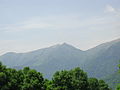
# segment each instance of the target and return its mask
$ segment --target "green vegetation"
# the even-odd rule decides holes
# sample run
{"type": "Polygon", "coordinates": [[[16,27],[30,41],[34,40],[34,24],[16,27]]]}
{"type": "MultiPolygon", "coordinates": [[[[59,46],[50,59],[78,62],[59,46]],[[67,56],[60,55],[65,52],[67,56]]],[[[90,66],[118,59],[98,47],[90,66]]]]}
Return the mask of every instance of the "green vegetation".
{"type": "Polygon", "coordinates": [[[3,63],[0,63],[0,90],[110,90],[107,84],[102,80],[98,80],[95,78],[88,78],[86,73],[78,67],[74,69],[68,70],[57,71],[53,76],[52,80],[48,80],[43,78],[43,75],[35,70],[28,68],[30,67],[25,67],[25,68],[21,70],[17,70],[9,68],[5,68],[7,67],[1,64],[3,63]]]}
{"type": "MultiPolygon", "coordinates": [[[[119,71],[120,73],[120,64],[118,65],[119,71]]],[[[120,60],[119,61],[120,63],[120,60]]]]}
{"type": "Polygon", "coordinates": [[[117,86],[116,90],[120,90],[120,84],[118,85],[117,86]]]}
{"type": "Polygon", "coordinates": [[[17,70],[9,68],[7,68],[0,63],[0,90],[35,90],[33,89],[38,90],[42,90],[44,85],[44,79],[42,75],[42,74],[34,70],[32,70],[27,67],[26,67],[22,70],[17,71],[17,70]]]}
{"type": "MultiPolygon", "coordinates": [[[[109,75],[104,77],[103,80],[105,80],[106,83],[114,90],[120,90],[120,64],[115,67],[118,67],[115,73],[109,75]]],[[[118,61],[120,61],[119,59],[118,61]]]]}
{"type": "MultiPolygon", "coordinates": [[[[117,86],[116,90],[120,90],[120,81],[119,84],[117,86]]],[[[119,69],[119,73],[120,71],[120,64],[118,65],[119,69]]]]}
{"type": "Polygon", "coordinates": [[[108,85],[114,90],[115,90],[117,84],[118,85],[120,82],[120,74],[117,72],[115,72],[115,73],[105,77],[105,78],[102,79],[105,80],[108,85]]]}

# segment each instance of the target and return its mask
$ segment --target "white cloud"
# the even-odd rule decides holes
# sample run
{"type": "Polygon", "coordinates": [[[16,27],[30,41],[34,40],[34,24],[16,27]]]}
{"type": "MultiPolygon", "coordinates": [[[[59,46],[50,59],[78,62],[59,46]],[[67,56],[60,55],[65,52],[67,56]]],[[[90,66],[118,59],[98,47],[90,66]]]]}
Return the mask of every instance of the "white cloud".
{"type": "Polygon", "coordinates": [[[115,8],[112,6],[108,4],[109,5],[106,5],[104,12],[107,13],[111,13],[117,16],[120,16],[120,10],[116,8],[115,8]]]}
{"type": "Polygon", "coordinates": [[[106,5],[105,10],[105,12],[115,12],[115,8],[114,8],[110,5],[106,5]]]}

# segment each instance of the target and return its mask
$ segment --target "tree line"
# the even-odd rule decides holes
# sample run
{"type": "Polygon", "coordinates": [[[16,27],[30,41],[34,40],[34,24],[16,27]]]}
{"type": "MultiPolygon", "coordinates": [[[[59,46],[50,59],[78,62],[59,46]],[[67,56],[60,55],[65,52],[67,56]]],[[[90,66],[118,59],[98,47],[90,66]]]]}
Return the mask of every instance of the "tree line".
{"type": "Polygon", "coordinates": [[[13,68],[8,68],[5,66],[0,62],[0,90],[111,90],[107,84],[102,80],[99,80],[95,78],[88,78],[87,73],[82,70],[78,67],[70,70],[63,70],[55,72],[51,80],[45,79],[42,74],[43,73],[38,72],[35,70],[28,67],[26,67],[20,70],[12,69],[13,68]]]}

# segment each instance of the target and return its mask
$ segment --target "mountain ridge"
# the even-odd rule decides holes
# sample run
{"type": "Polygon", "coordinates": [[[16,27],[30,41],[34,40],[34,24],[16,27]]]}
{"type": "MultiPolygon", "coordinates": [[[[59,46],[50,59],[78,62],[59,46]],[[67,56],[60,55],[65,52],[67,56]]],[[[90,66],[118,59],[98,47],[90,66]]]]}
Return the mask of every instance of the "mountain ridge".
{"type": "Polygon", "coordinates": [[[5,55],[0,56],[0,61],[4,62],[2,63],[10,67],[18,68],[22,68],[26,66],[28,66],[41,72],[46,74],[48,78],[52,75],[52,73],[58,70],[66,69],[70,69],[76,67],[80,67],[86,71],[87,71],[90,76],[93,77],[97,77],[101,78],[106,75],[114,73],[115,69],[116,71],[118,61],[120,58],[120,39],[119,39],[108,42],[99,45],[89,50],[83,51],[73,46],[66,43],[60,44],[59,44],[45,48],[25,53],[16,53],[12,52],[4,54],[5,55]],[[110,63],[109,64],[109,65],[106,64],[110,63]],[[100,73],[101,72],[103,73],[100,73]]]}
{"type": "MultiPolygon", "coordinates": [[[[19,53],[19,54],[30,53],[36,51],[38,51],[42,49],[45,49],[58,46],[64,46],[64,45],[73,47],[74,48],[78,49],[82,51],[90,51],[90,50],[98,47],[104,45],[102,44],[107,44],[113,42],[111,43],[116,42],[120,42],[120,38],[116,39],[105,42],[93,47],[86,50],[83,50],[79,48],[77,48],[74,46],[65,42],[64,42],[61,44],[57,44],[43,48],[38,49],[26,52],[22,52],[24,53],[20,52],[21,53],[18,52],[8,52],[4,54],[3,55],[7,54],[12,53],[18,54],[19,53]]],[[[1,54],[0,56],[2,56],[1,54]]]]}

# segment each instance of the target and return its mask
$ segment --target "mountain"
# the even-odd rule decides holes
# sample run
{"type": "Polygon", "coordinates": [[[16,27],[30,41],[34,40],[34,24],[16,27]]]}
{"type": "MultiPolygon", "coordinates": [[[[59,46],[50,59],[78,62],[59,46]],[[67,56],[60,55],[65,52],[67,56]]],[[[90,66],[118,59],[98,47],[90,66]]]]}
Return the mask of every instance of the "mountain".
{"type": "Polygon", "coordinates": [[[116,40],[102,44],[96,47],[86,51],[89,58],[90,59],[86,62],[87,70],[88,71],[93,73],[90,73],[90,74],[99,78],[100,78],[113,73],[117,71],[118,70],[118,66],[117,68],[120,58],[120,39],[118,39],[116,40]]]}
{"type": "Polygon", "coordinates": [[[19,69],[23,67],[28,66],[32,68],[36,69],[41,72],[45,73],[46,77],[52,76],[51,75],[52,73],[58,70],[65,69],[69,69],[73,68],[77,66],[81,66],[82,63],[84,63],[84,54],[85,52],[65,43],[61,45],[57,45],[47,48],[41,49],[34,51],[26,53],[15,53],[11,52],[3,55],[3,56],[0,57],[0,59],[2,62],[4,64],[8,66],[13,68],[17,68],[19,69]]]}
{"type": "Polygon", "coordinates": [[[87,73],[88,71],[89,76],[93,77],[97,77],[101,78],[110,74],[112,74],[117,71],[117,64],[119,63],[120,57],[120,39],[118,39],[113,41],[105,43],[104,43],[93,48],[85,51],[83,51],[74,47],[70,45],[65,43],[60,45],[60,44],[46,48],[37,50],[31,52],[25,53],[16,53],[10,52],[0,56],[0,61],[3,61],[1,62],[9,67],[17,68],[18,69],[28,66],[37,70],[45,74],[46,76],[44,77],[50,78],[53,73],[58,70],[65,69],[70,69],[78,66],[85,70],[87,73]]]}
{"type": "Polygon", "coordinates": [[[110,75],[106,76],[103,78],[110,87],[114,90],[116,89],[116,87],[120,82],[120,73],[116,72],[110,75]]]}

